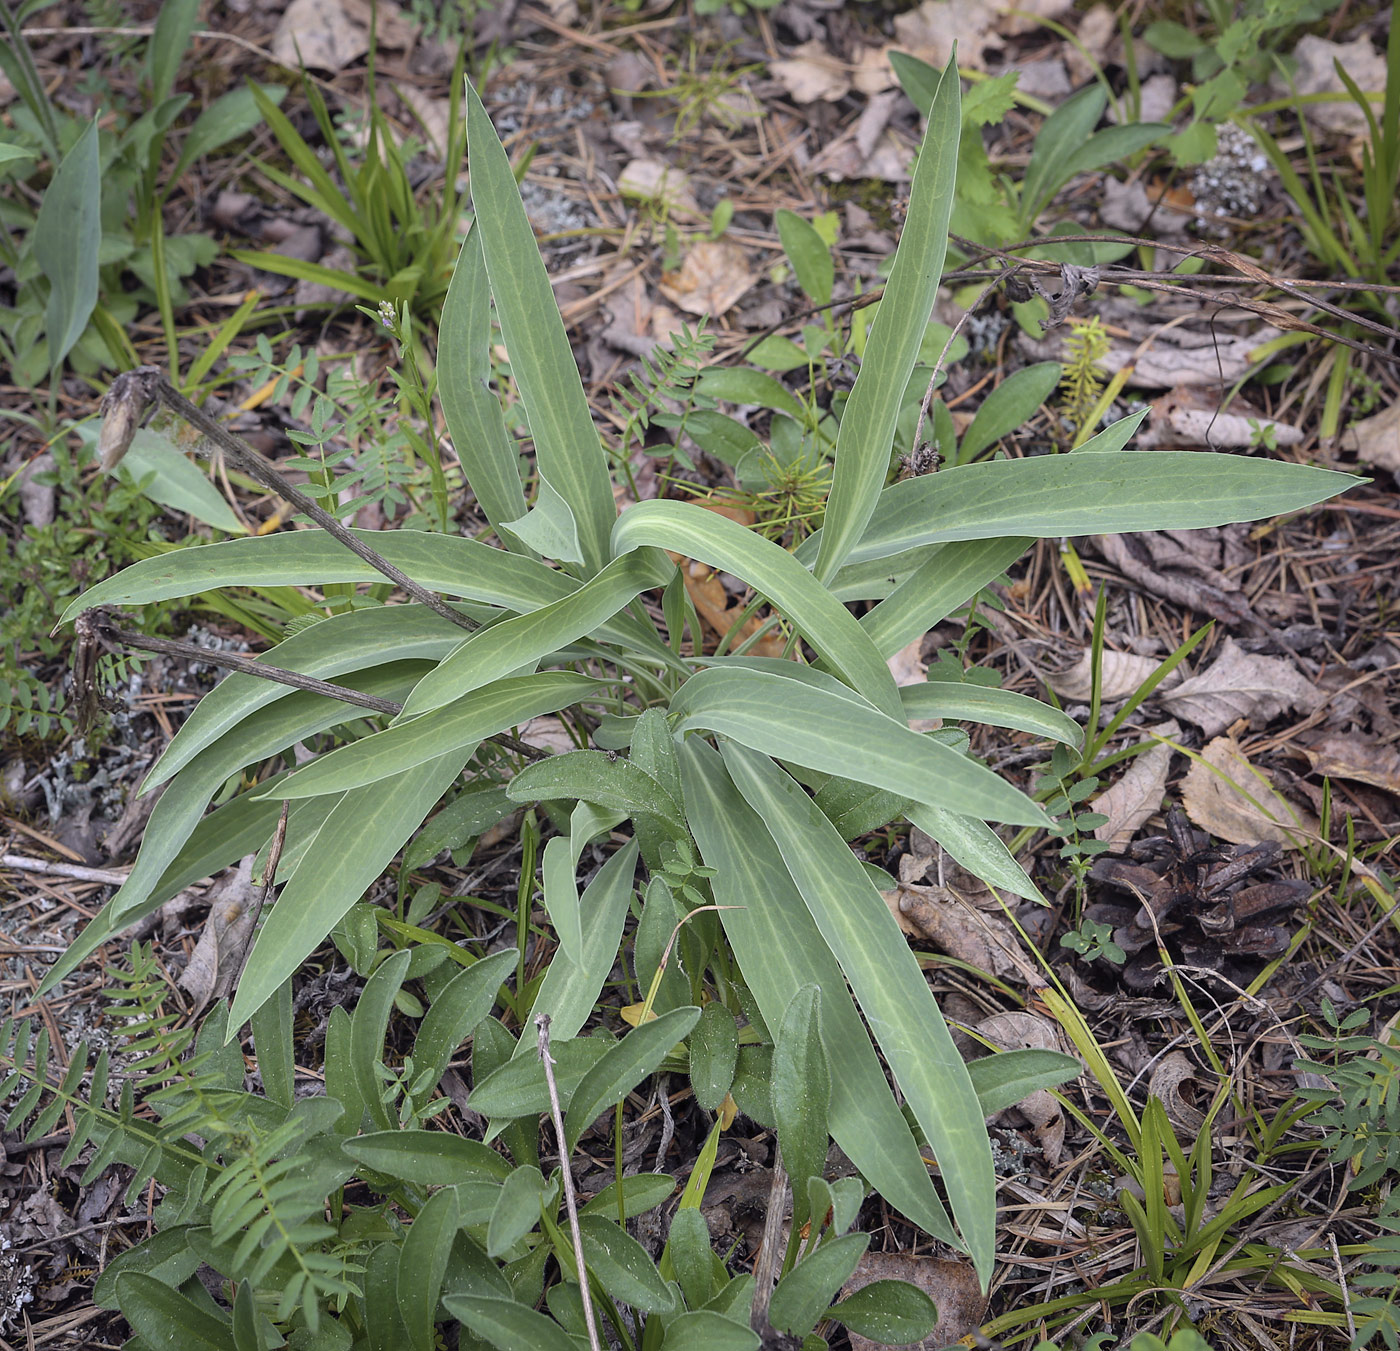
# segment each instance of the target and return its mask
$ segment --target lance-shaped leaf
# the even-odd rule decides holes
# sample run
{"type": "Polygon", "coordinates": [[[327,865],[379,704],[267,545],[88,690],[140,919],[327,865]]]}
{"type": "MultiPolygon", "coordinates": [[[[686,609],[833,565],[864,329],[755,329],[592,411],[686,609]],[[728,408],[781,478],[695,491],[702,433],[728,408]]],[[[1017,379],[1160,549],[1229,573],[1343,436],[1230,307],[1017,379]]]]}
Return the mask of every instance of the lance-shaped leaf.
{"type": "Polygon", "coordinates": [[[473,208],[499,322],[535,447],[538,470],[572,512],[587,575],[599,572],[609,560],[608,538],[616,513],[606,456],[592,418],[565,328],[508,159],[474,88],[467,84],[466,115],[473,208]]]}
{"type": "Polygon", "coordinates": [[[723,746],[724,759],[736,786],[768,829],[806,906],[845,974],[907,1101],[936,1154],[957,1219],[983,1283],[990,1279],[995,1252],[995,1180],[988,1137],[972,1083],[920,968],[887,906],[844,841],[794,780],[765,757],[731,742],[723,746]]]}
{"type": "Polygon", "coordinates": [[[439,329],[438,390],[448,430],[468,481],[485,516],[509,548],[513,538],[501,530],[501,525],[525,515],[527,507],[520,474],[520,457],[506,427],[500,399],[491,386],[490,291],[479,230],[472,227],[463,243],[444,304],[439,329]]]}
{"type": "Polygon", "coordinates": [[[1073,719],[1039,700],[1007,690],[955,681],[930,680],[925,683],[901,686],[901,698],[906,716],[911,719],[934,718],[976,722],[1019,730],[1077,747],[1083,743],[1083,731],[1073,719]]]}
{"type": "Polygon", "coordinates": [[[483,958],[450,979],[432,1003],[418,1030],[413,1047],[415,1075],[431,1074],[414,1098],[420,1110],[426,1103],[452,1056],[494,1005],[501,985],[510,976],[516,955],[510,948],[483,958]]]}
{"type": "Polygon", "coordinates": [[[829,1127],[838,1144],[891,1205],[940,1240],[960,1246],[846,987],[845,978],[796,889],[762,821],[734,787],[717,752],[695,737],[680,746],[687,814],[705,862],[717,870],[712,885],[724,928],[745,979],[768,1026],[779,1026],[792,999],[802,986],[815,981],[825,993],[821,1033],[833,1073],[829,1127]]]}
{"type": "Polygon", "coordinates": [[[641,549],[614,561],[567,597],[476,632],[417,685],[400,716],[401,722],[451,702],[489,682],[528,667],[572,641],[593,632],[645,590],[664,585],[674,573],[674,566],[659,550],[641,549]]]}
{"type": "Polygon", "coordinates": [[[685,1005],[644,1023],[629,1032],[588,1072],[575,1091],[565,1124],[565,1153],[572,1153],[582,1135],[602,1112],[613,1106],[645,1078],[656,1071],[670,1051],[688,1035],[700,1016],[700,1008],[685,1005]]]}
{"type": "Polygon", "coordinates": [[[55,374],[86,328],[99,299],[99,253],[102,237],[102,176],[100,164],[98,126],[94,118],[64,156],[46,190],[30,237],[35,263],[50,285],[45,324],[50,368],[55,374]]]}
{"type": "MultiPolygon", "coordinates": [[[[322,586],[335,583],[384,582],[383,575],[321,530],[305,530],[226,541],[168,552],[140,561],[90,588],[68,606],[60,621],[66,623],[88,608],[101,605],[123,606],[194,595],[222,586],[322,586]]],[[[380,555],[428,589],[483,602],[522,613],[574,593],[578,583],[537,560],[505,552],[470,538],[410,530],[388,531],[351,530],[380,555]]]]}
{"type": "Polygon", "coordinates": [[[610,756],[601,751],[581,750],[558,755],[526,767],[509,784],[507,794],[515,802],[566,800],[583,800],[629,816],[645,815],[661,821],[673,836],[680,838],[686,834],[680,806],[659,782],[636,764],[610,756]]]}
{"type": "MultiPolygon", "coordinates": [[[[963,541],[940,546],[899,581],[892,578],[892,589],[859,621],[882,655],[888,658],[932,629],[1008,569],[1033,542],[1027,538],[1015,538],[963,541]]],[[[902,561],[899,557],[883,560],[891,566],[902,561]]],[[[839,584],[846,570],[836,579],[839,584]]]]}
{"type": "Polygon", "coordinates": [[[927,804],[907,803],[903,811],[911,821],[933,839],[962,867],[985,883],[1042,904],[1046,900],[1007,847],[985,821],[927,804]]]}
{"type": "Polygon", "coordinates": [[[864,358],[841,419],[835,455],[834,472],[814,574],[820,582],[831,579],[864,532],[889,471],[891,447],[900,405],[926,330],[943,267],[951,215],[960,138],[960,79],[951,58],[934,96],[913,179],[908,212],[885,291],[869,334],[864,358]]]}
{"type": "Polygon", "coordinates": [[[697,728],[719,732],[753,748],[808,768],[853,779],[914,801],[932,802],[1007,823],[1046,826],[1049,818],[1035,803],[992,771],[852,698],[844,698],[800,681],[734,667],[717,667],[695,674],[672,703],[672,711],[679,715],[678,733],[697,728]]]}
{"type": "Polygon", "coordinates": [[[1314,505],[1365,481],[1347,474],[1288,462],[1188,451],[1120,451],[1085,454],[1077,453],[956,466],[893,485],[882,493],[866,532],[849,555],[852,561],[884,557],[932,543],[1013,536],[1048,538],[1153,530],[1195,529],[1266,518],[1314,505]]]}
{"type": "Polygon", "coordinates": [[[734,574],[763,596],[790,621],[841,679],[893,718],[900,716],[897,690],[883,658],[853,616],[785,550],[735,522],[690,503],[652,500],[637,504],[622,514],[613,532],[613,550],[620,554],[647,544],[669,549],[734,574]]]}
{"type": "MultiPolygon", "coordinates": [[[[578,962],[562,950],[554,955],[534,1001],[534,1010],[551,1014],[551,1036],[556,1039],[574,1038],[585,1023],[614,964],[631,894],[637,859],[637,846],[634,840],[615,852],[584,890],[578,902],[583,930],[583,952],[578,962]]],[[[525,1029],[512,1058],[534,1053],[537,1045],[533,1027],[525,1029]]]]}
{"type": "Polygon", "coordinates": [[[831,1093],[831,1070],[821,1038],[820,987],[811,983],[801,988],[789,1005],[777,1033],[773,1062],[772,1097],[783,1164],[792,1182],[794,1222],[801,1227],[810,1216],[807,1180],[823,1176],[827,1153],[828,1117],[831,1093]]]}
{"type": "Polygon", "coordinates": [[[622,814],[587,802],[578,802],[570,816],[570,828],[567,836],[558,836],[547,843],[541,862],[541,877],[545,906],[559,938],[562,952],[575,964],[584,961],[584,943],[581,902],[577,885],[577,869],[584,848],[589,842],[608,831],[623,819],[622,814]]]}
{"type": "MultiPolygon", "coordinates": [[[[440,660],[462,641],[462,630],[420,604],[352,610],[326,619],[296,633],[258,656],[263,663],[325,680],[333,680],[347,673],[405,659],[440,660]]],[[[235,672],[202,697],[143,782],[142,794],[171,777],[203,749],[258,708],[290,695],[294,687],[235,672]]]]}
{"type": "Polygon", "coordinates": [[[299,798],[344,791],[373,783],[461,747],[473,746],[493,734],[600,693],[605,684],[572,672],[552,671],[502,679],[475,690],[457,702],[402,722],[326,754],[293,773],[273,790],[278,798],[299,798]]]}
{"type": "Polygon", "coordinates": [[[315,950],[341,918],[377,878],[457,776],[469,756],[458,749],[381,782],[347,792],[331,813],[296,873],[278,898],[251,949],[230,1013],[230,1028],[236,1030],[315,950]]]}

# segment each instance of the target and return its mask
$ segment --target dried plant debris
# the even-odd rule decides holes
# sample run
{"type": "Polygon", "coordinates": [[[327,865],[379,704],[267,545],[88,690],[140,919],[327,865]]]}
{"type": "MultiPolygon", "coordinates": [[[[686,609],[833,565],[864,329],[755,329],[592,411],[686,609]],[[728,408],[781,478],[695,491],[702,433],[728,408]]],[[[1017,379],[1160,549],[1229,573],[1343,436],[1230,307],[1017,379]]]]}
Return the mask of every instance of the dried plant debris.
{"type": "Polygon", "coordinates": [[[1229,735],[1212,739],[1194,759],[1181,785],[1182,803],[1188,818],[1212,835],[1239,845],[1265,840],[1296,849],[1310,835],[1316,834],[1317,823],[1277,792],[1265,771],[1252,763],[1239,743],[1229,735]]]}
{"type": "Polygon", "coordinates": [[[1135,994],[1152,991],[1163,974],[1157,946],[1163,944],[1176,963],[1223,975],[1237,983],[1249,964],[1277,957],[1289,944],[1288,914],[1313,891],[1309,882],[1291,879],[1255,880],[1279,867],[1282,847],[1273,841],[1213,849],[1204,835],[1192,829],[1182,812],[1174,810],[1168,815],[1168,835],[1142,839],[1130,847],[1126,857],[1103,856],[1092,866],[1091,879],[1117,898],[1096,900],[1085,909],[1085,918],[1114,927],[1113,939],[1129,956],[1121,979],[1135,994]]]}
{"type": "Polygon", "coordinates": [[[1231,638],[1225,641],[1214,663],[1160,695],[1160,702],[1175,716],[1197,725],[1207,737],[1215,737],[1242,718],[1258,729],[1274,717],[1293,712],[1311,713],[1323,703],[1325,696],[1287,659],[1248,653],[1231,638]]]}

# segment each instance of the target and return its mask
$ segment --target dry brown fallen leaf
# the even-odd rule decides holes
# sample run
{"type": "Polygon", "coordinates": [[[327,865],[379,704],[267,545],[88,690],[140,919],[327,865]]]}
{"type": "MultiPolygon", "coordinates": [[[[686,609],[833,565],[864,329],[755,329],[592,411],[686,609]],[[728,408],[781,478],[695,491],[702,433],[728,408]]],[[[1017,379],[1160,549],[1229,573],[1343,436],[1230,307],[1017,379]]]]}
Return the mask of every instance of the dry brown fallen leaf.
{"type": "MultiPolygon", "coordinates": [[[[881,893],[892,914],[906,935],[928,941],[949,955],[1002,979],[1014,978],[1022,982],[1040,979],[1022,954],[1019,943],[1004,915],[982,911],[949,889],[902,880],[891,890],[881,893]]],[[[906,876],[908,856],[901,860],[901,877],[906,876]]]]}
{"type": "MultiPolygon", "coordinates": [[[[1112,853],[1122,853],[1140,829],[1160,807],[1165,794],[1167,778],[1174,752],[1170,746],[1158,743],[1136,756],[1127,770],[1110,788],[1090,801],[1088,810],[1108,816],[1108,821],[1094,830],[1097,839],[1110,841],[1112,853]]],[[[1149,733],[1172,738],[1179,735],[1180,727],[1174,719],[1146,729],[1149,733]]]]}
{"type": "Polygon", "coordinates": [[[1297,710],[1308,714],[1318,708],[1326,697],[1287,660],[1245,652],[1232,638],[1226,640],[1213,664],[1188,678],[1159,695],[1159,701],[1167,711],[1200,727],[1207,737],[1217,736],[1237,720],[1245,717],[1257,728],[1276,716],[1297,710]]]}
{"type": "MultiPolygon", "coordinates": [[[[949,1259],[920,1254],[892,1252],[870,1252],[863,1257],[841,1293],[843,1298],[876,1280],[903,1280],[915,1285],[933,1301],[938,1311],[937,1328],[927,1339],[910,1345],[922,1351],[931,1351],[974,1336],[986,1316],[988,1297],[982,1293],[974,1269],[965,1259],[949,1259]]],[[[849,1335],[852,1351],[874,1351],[883,1346],[851,1331],[849,1335]]]]}
{"type": "Polygon", "coordinates": [[[1377,744],[1359,735],[1328,735],[1302,749],[1312,763],[1313,772],[1320,776],[1336,777],[1367,784],[1400,796],[1400,755],[1393,746],[1377,744]]]}
{"type": "MultiPolygon", "coordinates": [[[[1369,40],[1363,37],[1343,45],[1314,35],[1305,35],[1296,45],[1293,54],[1297,62],[1296,75],[1285,84],[1281,79],[1275,82],[1283,95],[1329,93],[1346,95],[1347,91],[1335,68],[1337,61],[1362,91],[1381,90],[1387,85],[1386,59],[1369,40]]],[[[1303,115],[1316,127],[1348,135],[1366,136],[1369,130],[1366,115],[1348,96],[1335,102],[1303,103],[1303,115]]]]}
{"type": "Polygon", "coordinates": [[[1238,406],[1242,401],[1237,401],[1235,411],[1221,411],[1217,391],[1191,384],[1184,384],[1173,388],[1152,403],[1152,413],[1142,434],[1134,439],[1139,448],[1173,448],[1207,446],[1216,449],[1244,449],[1255,445],[1261,432],[1269,431],[1278,447],[1290,447],[1301,443],[1305,436],[1301,429],[1238,406]]]}
{"type": "Polygon", "coordinates": [[[689,313],[718,317],[728,312],[756,282],[756,274],[749,268],[747,253],[736,244],[727,240],[712,241],[701,239],[689,249],[679,271],[665,274],[659,284],[659,289],[671,302],[689,313]]]}
{"type": "Polygon", "coordinates": [[[1208,743],[1189,769],[1182,785],[1182,804],[1191,822],[1218,838],[1237,844],[1276,841],[1290,848],[1300,836],[1316,830],[1316,823],[1278,794],[1261,771],[1251,765],[1239,744],[1231,736],[1221,736],[1208,743]]]}
{"type": "Polygon", "coordinates": [[[634,158],[624,167],[617,180],[619,192],[625,197],[663,205],[670,211],[682,211],[697,215],[701,214],[688,174],[663,160],[652,158],[634,158]]]}
{"type": "Polygon", "coordinates": [[[1185,1053],[1179,1050],[1169,1053],[1156,1067],[1149,1078],[1148,1091],[1162,1102],[1171,1125],[1188,1137],[1181,1141],[1188,1152],[1191,1142],[1204,1124],[1205,1115],[1195,1104],[1195,1099],[1201,1095],[1202,1086],[1198,1078],[1196,1067],[1185,1053]]]}
{"type": "MultiPolygon", "coordinates": [[[[981,1021],[976,1030],[1000,1050],[1062,1050],[1053,1023],[1028,1011],[1014,1010],[995,1014],[981,1021]]],[[[1063,1149],[1065,1133],[1065,1120],[1059,1104],[1048,1090],[1039,1089],[1015,1105],[1015,1109],[1031,1124],[1047,1164],[1052,1168],[1058,1165],[1063,1149]]]]}
{"type": "Polygon", "coordinates": [[[916,8],[895,17],[894,24],[898,46],[937,68],[945,66],[956,41],[960,65],[983,69],[986,65],[987,48],[1000,49],[1005,43],[995,28],[1000,15],[999,6],[987,0],[923,0],[916,8]]]}
{"type": "MultiPolygon", "coordinates": [[[[291,0],[281,17],[271,42],[272,52],[277,60],[294,69],[304,64],[307,68],[337,72],[368,52],[371,15],[369,0],[291,0]]],[[[399,6],[385,0],[377,7],[377,40],[382,49],[404,50],[413,44],[416,31],[399,6]]]]}
{"type": "Polygon", "coordinates": [[[1344,434],[1344,444],[1355,449],[1360,462],[1386,469],[1395,474],[1400,474],[1400,399],[1384,410],[1357,423],[1344,434]]]}
{"type": "Polygon", "coordinates": [[[770,73],[781,83],[793,101],[799,104],[809,104],[817,101],[836,102],[845,96],[851,89],[851,71],[848,64],[832,54],[819,39],[812,39],[796,48],[792,57],[770,62],[770,73]]]}
{"type": "Polygon", "coordinates": [[[208,1003],[231,993],[256,920],[260,889],[251,881],[255,855],[249,855],[211,887],[206,897],[211,903],[208,915],[189,960],[176,982],[191,995],[196,1013],[208,1003]]]}
{"type": "Polygon", "coordinates": [[[577,744],[560,719],[553,715],[544,715],[533,719],[522,726],[519,733],[521,740],[538,749],[555,755],[577,749],[577,744]]]}
{"type": "MultiPolygon", "coordinates": [[[[1161,664],[1161,659],[1106,649],[1102,654],[1101,669],[1101,698],[1106,704],[1130,697],[1161,664]]],[[[1085,703],[1091,698],[1092,680],[1092,652],[1086,648],[1074,665],[1063,671],[1044,675],[1045,682],[1061,699],[1085,703]]],[[[1158,690],[1181,679],[1179,671],[1173,671],[1158,690]]]]}

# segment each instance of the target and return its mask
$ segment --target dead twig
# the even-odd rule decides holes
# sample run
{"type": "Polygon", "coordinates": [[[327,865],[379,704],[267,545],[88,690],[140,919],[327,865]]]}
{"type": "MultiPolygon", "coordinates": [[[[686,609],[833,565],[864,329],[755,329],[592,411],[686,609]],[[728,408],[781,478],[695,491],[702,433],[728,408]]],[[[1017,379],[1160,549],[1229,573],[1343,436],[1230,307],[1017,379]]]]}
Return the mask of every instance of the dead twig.
{"type": "Polygon", "coordinates": [[[570,1224],[585,1320],[592,1351],[602,1351],[596,1325],[582,1244],[575,1190],[567,1152],[565,1130],[558,1092],[553,1070],[554,1063],[549,1050],[549,1029],[552,1019],[548,1013],[539,1013],[534,1019],[538,1032],[538,1054],[543,1064],[551,1112],[560,1150],[560,1164],[567,1212],[570,1224]]]}

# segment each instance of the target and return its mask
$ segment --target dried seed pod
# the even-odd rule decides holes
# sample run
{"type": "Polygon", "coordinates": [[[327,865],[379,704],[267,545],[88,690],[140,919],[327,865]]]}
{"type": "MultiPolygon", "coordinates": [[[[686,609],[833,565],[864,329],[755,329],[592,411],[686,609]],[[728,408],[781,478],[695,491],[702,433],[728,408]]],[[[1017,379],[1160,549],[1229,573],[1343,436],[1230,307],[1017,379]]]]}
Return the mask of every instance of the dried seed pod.
{"type": "Polygon", "coordinates": [[[144,366],[120,374],[114,379],[100,406],[102,417],[98,440],[101,470],[111,472],[125,455],[155,395],[155,386],[160,377],[158,367],[144,366]]]}

